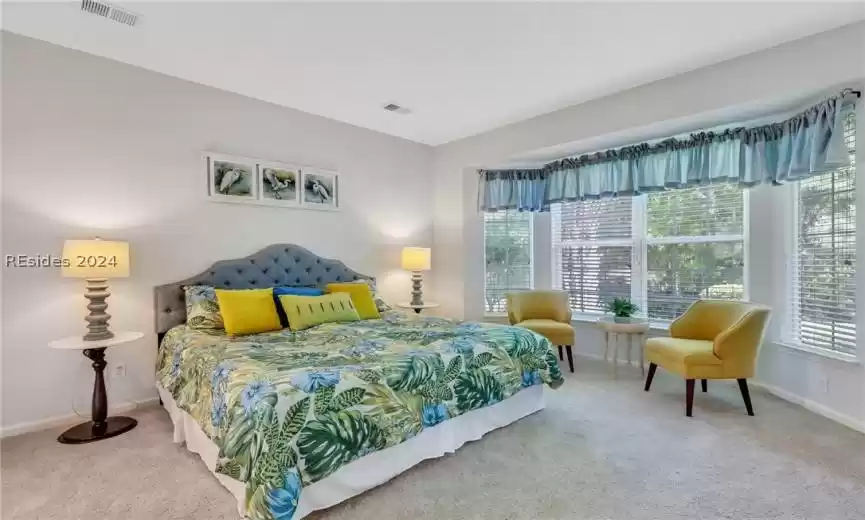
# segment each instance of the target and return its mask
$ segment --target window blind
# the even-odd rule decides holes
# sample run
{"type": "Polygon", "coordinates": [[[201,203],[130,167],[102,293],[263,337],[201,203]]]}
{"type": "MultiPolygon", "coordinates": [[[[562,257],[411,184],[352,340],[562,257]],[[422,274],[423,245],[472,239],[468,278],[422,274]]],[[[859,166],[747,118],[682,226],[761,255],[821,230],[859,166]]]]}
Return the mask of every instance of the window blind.
{"type": "Polygon", "coordinates": [[[851,166],[798,182],[796,202],[796,250],[794,260],[791,334],[793,341],[799,344],[850,354],[856,354],[855,298],[856,235],[855,150],[855,111],[851,110],[845,116],[845,142],[851,157],[851,166]]]}
{"type": "Polygon", "coordinates": [[[485,266],[485,313],[499,313],[506,312],[506,293],[515,291],[531,289],[533,285],[532,258],[532,214],[528,212],[521,212],[512,210],[484,214],[485,266]]]}
{"type": "Polygon", "coordinates": [[[701,298],[726,299],[743,299],[744,292],[744,192],[736,185],[720,184],[649,194],[647,201],[646,295],[647,314],[652,319],[669,321],[682,314],[692,302],[701,298]]]}
{"type": "Polygon", "coordinates": [[[571,308],[574,312],[587,313],[601,313],[609,301],[616,297],[630,298],[633,247],[632,226],[633,211],[631,198],[555,203],[551,208],[554,282],[558,288],[567,291],[571,308]]]}

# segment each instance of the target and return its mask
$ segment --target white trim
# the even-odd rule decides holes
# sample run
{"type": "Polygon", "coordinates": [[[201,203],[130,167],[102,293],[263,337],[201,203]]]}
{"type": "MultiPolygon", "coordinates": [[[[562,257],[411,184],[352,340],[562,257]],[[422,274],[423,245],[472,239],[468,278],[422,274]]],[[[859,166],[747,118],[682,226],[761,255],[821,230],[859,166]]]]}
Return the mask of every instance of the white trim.
{"type": "MultiPolygon", "coordinates": [[[[595,325],[600,318],[609,317],[609,314],[605,313],[601,314],[601,313],[596,314],[590,313],[574,313],[572,316],[572,324],[575,322],[580,325],[595,325]]],[[[649,323],[650,330],[665,331],[669,330],[669,326],[671,322],[660,320],[651,320],[649,323]]]]}
{"type": "Polygon", "coordinates": [[[561,240],[559,243],[560,247],[633,247],[635,238],[614,238],[612,239],[603,239],[589,240],[581,239],[561,240]]]}
{"type": "MultiPolygon", "coordinates": [[[[761,388],[781,399],[802,407],[812,412],[862,433],[865,433],[865,422],[861,422],[854,418],[836,411],[828,407],[797,395],[776,386],[764,383],[756,379],[749,379],[749,386],[761,388]]],[[[603,355],[575,350],[574,353],[575,356],[599,360],[603,359],[603,355]]],[[[639,360],[631,360],[631,366],[639,369],[639,360]]],[[[625,361],[621,362],[626,366],[629,364],[625,361]]]]}
{"type": "Polygon", "coordinates": [[[862,362],[856,355],[827,349],[823,349],[807,345],[795,343],[795,342],[787,340],[783,340],[774,343],[781,347],[788,348],[831,359],[847,363],[856,364],[862,364],[862,362]]]}
{"type": "Polygon", "coordinates": [[[751,225],[750,204],[750,189],[743,189],[743,222],[741,239],[743,243],[743,255],[742,259],[743,263],[742,279],[743,289],[743,300],[750,301],[751,297],[751,287],[750,272],[751,268],[750,255],[750,229],[751,225]]]}
{"type": "Polygon", "coordinates": [[[530,211],[529,216],[529,255],[530,289],[535,289],[535,266],[536,262],[534,250],[535,248],[535,213],[530,211]]]}
{"type": "MultiPolygon", "coordinates": [[[[722,235],[685,236],[653,237],[646,237],[647,245],[687,244],[694,244],[726,242],[739,242],[744,240],[743,234],[726,234],[722,235]]],[[[744,219],[744,211],[743,216],[744,219]]]]}
{"type": "Polygon", "coordinates": [[[648,244],[646,239],[648,232],[647,228],[648,214],[648,195],[633,197],[632,210],[632,235],[633,239],[631,279],[631,299],[639,306],[641,314],[645,315],[648,308],[647,296],[648,292],[647,259],[648,244]]]}
{"type": "Polygon", "coordinates": [[[839,423],[852,429],[865,434],[865,422],[861,422],[854,418],[836,411],[830,408],[795,394],[776,386],[764,383],[758,380],[750,380],[749,383],[753,386],[762,388],[775,396],[802,407],[812,412],[839,423]]]}
{"type": "MultiPolygon", "coordinates": [[[[71,426],[89,420],[89,415],[67,414],[69,415],[51,417],[36,421],[17,424],[0,428],[0,438],[10,437],[27,433],[66,426],[71,426]]],[[[123,403],[109,408],[109,415],[115,414],[124,413],[143,407],[158,404],[158,397],[152,397],[147,399],[123,403]]]]}

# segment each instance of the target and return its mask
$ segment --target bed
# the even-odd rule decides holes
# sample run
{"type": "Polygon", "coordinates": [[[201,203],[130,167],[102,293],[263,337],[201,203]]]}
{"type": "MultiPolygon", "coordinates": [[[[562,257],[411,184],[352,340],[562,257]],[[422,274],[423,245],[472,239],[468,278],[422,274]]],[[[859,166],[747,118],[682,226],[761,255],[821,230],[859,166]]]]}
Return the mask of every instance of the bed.
{"type": "Polygon", "coordinates": [[[544,408],[543,386],[558,387],[563,380],[550,342],[529,330],[505,326],[457,321],[387,310],[381,319],[319,325],[303,331],[279,331],[233,338],[220,331],[196,330],[185,325],[184,285],[204,284],[222,288],[256,288],[283,285],[309,286],[344,281],[373,280],[334,260],[321,258],[299,246],[278,244],[243,259],[221,261],[197,276],[155,288],[156,328],[160,343],[157,361],[157,389],[174,425],[174,442],[185,442],[237,499],[240,516],[253,519],[299,519],[318,509],[327,508],[384,482],[424,460],[453,452],[465,443],[544,408]]]}

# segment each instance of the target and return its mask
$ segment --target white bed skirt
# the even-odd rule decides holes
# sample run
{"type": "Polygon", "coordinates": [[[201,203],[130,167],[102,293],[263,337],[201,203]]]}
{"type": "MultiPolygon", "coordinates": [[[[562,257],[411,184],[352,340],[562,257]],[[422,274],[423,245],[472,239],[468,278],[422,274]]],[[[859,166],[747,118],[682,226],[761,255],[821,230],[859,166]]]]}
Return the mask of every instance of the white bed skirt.
{"type": "MultiPolygon", "coordinates": [[[[303,488],[294,518],[301,519],[314,511],[327,508],[360,494],[389,480],[426,459],[436,458],[455,451],[465,443],[479,439],[488,432],[510,424],[545,407],[543,385],[536,385],[521,391],[505,401],[449,419],[432,428],[424,429],[421,433],[405,442],[387,449],[369,454],[341,468],[324,479],[303,488]]],[[[188,450],[199,455],[207,467],[224,487],[237,499],[240,516],[244,516],[245,483],[214,472],[219,450],[189,414],[179,408],[168,391],[158,386],[159,395],[174,424],[174,443],[185,443],[188,450]]]]}

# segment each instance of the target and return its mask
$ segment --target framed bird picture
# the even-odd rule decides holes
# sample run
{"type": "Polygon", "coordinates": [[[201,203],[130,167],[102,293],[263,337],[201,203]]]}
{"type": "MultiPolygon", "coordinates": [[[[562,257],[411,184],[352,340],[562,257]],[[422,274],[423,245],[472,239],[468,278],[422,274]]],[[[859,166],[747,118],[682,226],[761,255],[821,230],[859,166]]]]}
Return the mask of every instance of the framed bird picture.
{"type": "Polygon", "coordinates": [[[258,195],[258,184],[256,180],[257,160],[242,157],[211,153],[206,153],[208,187],[207,196],[212,200],[228,202],[257,203],[258,195]]]}
{"type": "Polygon", "coordinates": [[[290,206],[296,207],[300,205],[300,195],[302,190],[301,181],[301,167],[293,164],[271,162],[258,162],[258,186],[259,202],[267,205],[290,206]]]}
{"type": "Polygon", "coordinates": [[[339,206],[339,186],[338,179],[339,175],[337,172],[311,167],[303,167],[301,174],[303,188],[301,194],[301,202],[303,207],[311,209],[330,210],[338,210],[339,206]]]}

